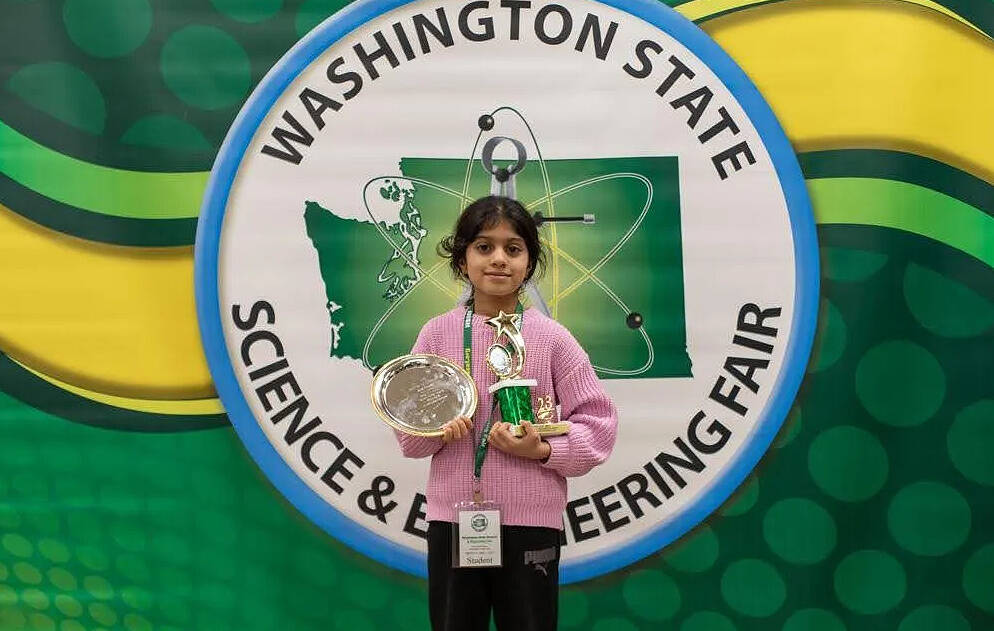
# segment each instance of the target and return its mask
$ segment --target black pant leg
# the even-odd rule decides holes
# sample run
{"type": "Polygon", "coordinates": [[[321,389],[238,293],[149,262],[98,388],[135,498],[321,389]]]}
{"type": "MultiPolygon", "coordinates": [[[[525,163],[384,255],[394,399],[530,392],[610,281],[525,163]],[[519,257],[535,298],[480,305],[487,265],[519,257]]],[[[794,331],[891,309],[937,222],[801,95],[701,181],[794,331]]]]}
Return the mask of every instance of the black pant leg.
{"type": "Polygon", "coordinates": [[[502,553],[503,566],[498,570],[497,579],[493,587],[494,617],[498,631],[556,631],[558,622],[558,605],[560,534],[558,530],[547,528],[516,526],[503,526],[502,531],[503,548],[502,553]]]}
{"type": "Polygon", "coordinates": [[[487,575],[496,571],[485,568],[452,568],[452,523],[431,520],[428,529],[428,559],[429,613],[433,631],[488,631],[491,613],[491,578],[487,575]]]}

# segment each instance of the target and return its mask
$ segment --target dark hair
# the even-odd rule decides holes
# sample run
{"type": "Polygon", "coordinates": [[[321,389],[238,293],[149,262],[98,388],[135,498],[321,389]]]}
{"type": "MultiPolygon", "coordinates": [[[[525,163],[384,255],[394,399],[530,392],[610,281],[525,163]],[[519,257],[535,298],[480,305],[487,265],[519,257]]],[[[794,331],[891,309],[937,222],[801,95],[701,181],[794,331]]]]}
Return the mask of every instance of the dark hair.
{"type": "Polygon", "coordinates": [[[540,278],[544,272],[546,263],[545,251],[542,246],[535,221],[520,202],[510,198],[498,196],[487,196],[474,201],[464,209],[457,221],[452,234],[442,239],[437,249],[439,255],[448,259],[455,278],[466,278],[460,267],[466,261],[466,250],[481,231],[496,225],[502,220],[506,220],[524,241],[529,257],[529,268],[524,278],[523,284],[528,282],[538,269],[540,278]]]}

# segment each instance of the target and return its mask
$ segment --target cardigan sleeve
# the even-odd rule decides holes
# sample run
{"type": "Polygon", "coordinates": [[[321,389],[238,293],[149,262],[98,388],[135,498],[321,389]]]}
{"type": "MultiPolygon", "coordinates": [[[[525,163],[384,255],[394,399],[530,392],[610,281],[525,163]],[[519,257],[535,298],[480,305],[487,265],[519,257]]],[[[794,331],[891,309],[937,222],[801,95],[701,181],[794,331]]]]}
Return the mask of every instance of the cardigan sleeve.
{"type": "Polygon", "coordinates": [[[553,384],[560,406],[560,420],[571,422],[569,434],[545,438],[551,447],[550,457],[542,464],[566,477],[582,476],[606,460],[614,446],[617,430],[617,409],[603,389],[586,353],[570,333],[563,328],[563,335],[553,350],[552,363],[553,384]]]}
{"type": "MultiPolygon", "coordinates": [[[[422,458],[432,455],[441,449],[444,444],[442,438],[432,437],[422,437],[410,435],[395,429],[394,432],[404,456],[410,458],[422,458]]],[[[437,345],[435,341],[435,334],[434,319],[426,323],[422,328],[410,353],[431,353],[436,352],[437,345]]]]}

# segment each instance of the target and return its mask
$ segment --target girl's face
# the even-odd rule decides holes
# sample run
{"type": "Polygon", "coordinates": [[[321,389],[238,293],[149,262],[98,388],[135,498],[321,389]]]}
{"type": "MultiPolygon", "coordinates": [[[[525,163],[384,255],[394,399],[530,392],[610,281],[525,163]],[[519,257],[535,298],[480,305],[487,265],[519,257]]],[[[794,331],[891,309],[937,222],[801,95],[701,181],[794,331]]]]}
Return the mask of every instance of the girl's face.
{"type": "Polygon", "coordinates": [[[468,276],[478,296],[482,294],[487,297],[498,298],[506,297],[512,294],[516,295],[529,269],[530,261],[525,241],[506,220],[502,220],[497,224],[481,231],[467,248],[464,263],[460,266],[464,274],[468,276]]]}

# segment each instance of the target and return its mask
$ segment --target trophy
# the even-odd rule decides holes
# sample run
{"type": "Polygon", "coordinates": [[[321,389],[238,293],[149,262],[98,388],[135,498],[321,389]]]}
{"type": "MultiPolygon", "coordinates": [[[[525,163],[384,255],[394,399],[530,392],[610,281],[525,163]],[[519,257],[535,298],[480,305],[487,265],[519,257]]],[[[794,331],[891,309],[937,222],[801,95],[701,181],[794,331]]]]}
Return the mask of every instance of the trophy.
{"type": "Polygon", "coordinates": [[[525,344],[520,330],[521,324],[521,314],[516,313],[510,314],[500,311],[496,317],[490,319],[486,322],[495,328],[494,342],[488,349],[486,355],[486,364],[499,380],[488,389],[498,402],[503,422],[511,423],[511,433],[516,436],[521,436],[525,433],[520,423],[528,420],[541,436],[553,436],[568,433],[570,426],[569,422],[549,422],[555,412],[550,396],[542,403],[538,419],[532,406],[531,392],[530,387],[538,385],[535,379],[521,379],[525,361],[525,344]]]}
{"type": "Polygon", "coordinates": [[[471,417],[476,410],[478,398],[475,382],[463,368],[444,358],[428,354],[411,354],[398,357],[386,363],[376,372],[371,387],[371,398],[374,409],[385,422],[397,430],[417,436],[436,437],[443,435],[442,426],[458,416],[471,417]]]}

